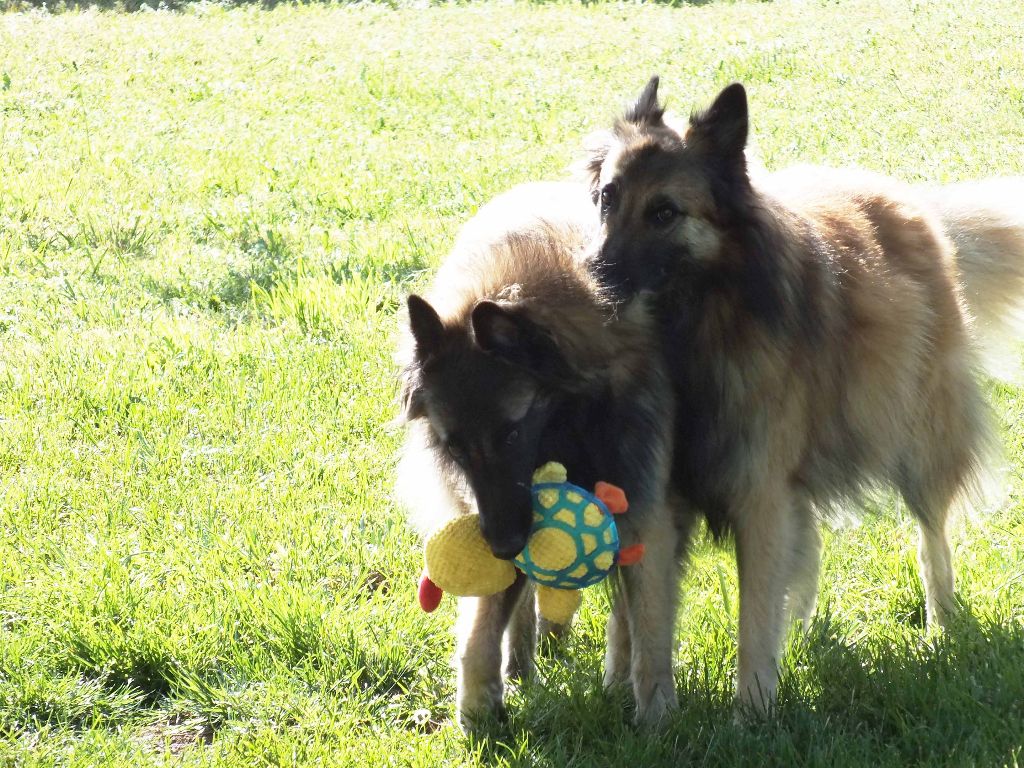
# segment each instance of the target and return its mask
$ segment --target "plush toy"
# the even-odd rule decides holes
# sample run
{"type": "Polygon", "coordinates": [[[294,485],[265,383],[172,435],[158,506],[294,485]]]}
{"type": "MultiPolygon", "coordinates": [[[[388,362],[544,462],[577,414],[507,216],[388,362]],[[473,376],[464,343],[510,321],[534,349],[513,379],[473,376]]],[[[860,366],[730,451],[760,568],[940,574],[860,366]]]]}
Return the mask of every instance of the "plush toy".
{"type": "Polygon", "coordinates": [[[621,548],[613,514],[625,513],[628,505],[622,490],[608,483],[598,483],[593,494],[568,482],[563,465],[551,462],[534,472],[532,490],[534,522],[526,547],[512,562],[495,558],[482,536],[477,515],[464,515],[455,518],[428,538],[425,549],[426,568],[419,587],[419,601],[424,610],[431,611],[437,607],[444,591],[460,596],[487,596],[507,589],[516,580],[516,567],[537,583],[537,604],[541,617],[558,624],[568,624],[581,602],[579,590],[603,580],[614,565],[626,566],[639,561],[643,554],[643,544],[621,548]]]}

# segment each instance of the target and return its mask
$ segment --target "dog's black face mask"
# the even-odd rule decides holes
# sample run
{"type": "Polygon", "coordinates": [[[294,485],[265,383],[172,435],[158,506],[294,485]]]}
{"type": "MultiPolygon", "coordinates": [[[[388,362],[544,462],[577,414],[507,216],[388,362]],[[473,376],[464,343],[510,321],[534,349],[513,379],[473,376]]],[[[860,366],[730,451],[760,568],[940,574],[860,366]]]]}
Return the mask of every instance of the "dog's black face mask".
{"type": "Polygon", "coordinates": [[[735,244],[737,212],[747,203],[749,187],[744,150],[748,128],[746,97],[741,85],[727,87],[707,111],[694,114],[684,134],[664,121],[654,77],[633,107],[611,130],[594,138],[589,168],[591,194],[602,224],[588,256],[588,266],[612,300],[627,301],[640,293],[666,294],[673,285],[730,271],[723,253],[728,250],[748,251],[748,243],[735,244]]]}
{"type": "Polygon", "coordinates": [[[514,306],[482,301],[473,309],[469,327],[446,327],[429,304],[414,295],[409,300],[410,324],[416,341],[417,383],[406,391],[407,416],[427,418],[440,459],[459,468],[475,498],[484,538],[497,558],[513,559],[525,546],[532,525],[531,486],[533,471],[541,461],[540,445],[558,397],[550,383],[566,366],[551,337],[514,306]]]}
{"type": "Polygon", "coordinates": [[[646,292],[655,293],[662,292],[681,264],[685,263],[690,253],[686,243],[668,239],[663,230],[645,231],[624,230],[620,231],[605,227],[604,238],[592,244],[587,266],[610,298],[616,301],[628,301],[638,294],[646,292]]]}

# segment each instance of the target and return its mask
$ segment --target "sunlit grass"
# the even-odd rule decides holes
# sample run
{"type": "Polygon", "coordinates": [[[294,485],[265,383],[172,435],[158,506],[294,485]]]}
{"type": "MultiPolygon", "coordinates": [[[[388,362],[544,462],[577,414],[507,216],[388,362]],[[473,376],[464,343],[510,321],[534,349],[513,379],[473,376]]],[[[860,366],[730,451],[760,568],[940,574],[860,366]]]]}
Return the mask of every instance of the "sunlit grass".
{"type": "Polygon", "coordinates": [[[512,694],[512,720],[485,738],[467,742],[452,726],[451,605],[427,617],[412,599],[420,551],[390,495],[396,448],[393,347],[397,307],[441,259],[459,226],[483,201],[519,181],[565,177],[587,132],[604,126],[655,71],[671,108],[686,113],[735,78],[749,86],[757,154],[772,168],[799,161],[860,165],[911,180],[942,181],[1024,171],[1024,22],[1016,0],[935,4],[856,0],[843,4],[787,1],[685,6],[479,4],[421,9],[376,6],[226,9],[202,4],[180,14],[28,13],[0,17],[0,763],[30,766],[164,764],[170,751],[194,765],[652,765],[656,764],[1019,765],[1024,744],[1024,512],[1021,505],[1021,392],[1009,386],[992,389],[1012,462],[1013,492],[1004,511],[957,525],[957,576],[972,617],[947,635],[923,637],[913,526],[899,510],[828,537],[818,625],[790,648],[777,722],[743,731],[730,724],[737,591],[731,552],[702,542],[687,578],[678,638],[679,716],[659,737],[635,732],[622,702],[599,687],[606,597],[594,590],[564,653],[541,664],[541,683],[512,694]]]}

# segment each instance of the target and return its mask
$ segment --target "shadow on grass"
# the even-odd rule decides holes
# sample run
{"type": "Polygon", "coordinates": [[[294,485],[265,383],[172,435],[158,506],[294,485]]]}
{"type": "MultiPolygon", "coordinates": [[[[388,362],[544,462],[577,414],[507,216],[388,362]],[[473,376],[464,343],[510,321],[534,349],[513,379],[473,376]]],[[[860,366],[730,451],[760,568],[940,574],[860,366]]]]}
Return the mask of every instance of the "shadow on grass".
{"type": "Polygon", "coordinates": [[[966,614],[947,632],[904,642],[852,641],[827,618],[817,622],[807,636],[793,643],[782,681],[778,709],[768,722],[734,725],[729,680],[710,677],[709,670],[722,666],[716,659],[684,671],[679,710],[661,732],[654,734],[630,726],[631,707],[626,697],[602,692],[599,681],[579,671],[549,670],[514,699],[508,722],[492,724],[476,739],[487,764],[546,766],[641,766],[698,764],[712,766],[817,765],[823,766],[990,765],[1014,764],[1024,749],[1024,625],[997,619],[979,621],[966,614]]]}

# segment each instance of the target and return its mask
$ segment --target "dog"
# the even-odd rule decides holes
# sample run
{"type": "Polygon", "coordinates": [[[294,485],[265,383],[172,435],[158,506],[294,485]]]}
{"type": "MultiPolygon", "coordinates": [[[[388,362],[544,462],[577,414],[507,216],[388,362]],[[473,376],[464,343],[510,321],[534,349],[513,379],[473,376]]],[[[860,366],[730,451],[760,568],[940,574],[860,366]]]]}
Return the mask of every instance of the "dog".
{"type": "Polygon", "coordinates": [[[976,186],[915,189],[871,172],[804,167],[770,174],[751,169],[747,164],[748,106],[744,86],[733,83],[683,125],[666,116],[655,76],[614,127],[589,139],[585,171],[601,224],[585,260],[603,289],[627,316],[636,305],[655,318],[675,396],[675,432],[670,483],[674,492],[706,518],[712,531],[730,532],[735,541],[740,589],[736,702],[740,713],[764,714],[776,699],[780,653],[790,617],[808,623],[815,607],[821,548],[819,522],[879,485],[897,488],[920,527],[919,556],[929,625],[945,625],[957,608],[947,522],[950,505],[972,487],[991,441],[986,402],[977,380],[976,319],[997,322],[1013,313],[1024,288],[1024,179],[1006,180],[976,186]]]}
{"type": "MultiPolygon", "coordinates": [[[[398,490],[420,531],[427,532],[452,515],[479,512],[483,537],[497,558],[511,559],[523,549],[532,523],[530,490],[532,470],[551,459],[565,464],[571,481],[586,488],[603,479],[625,489],[630,511],[619,525],[622,544],[645,543],[644,561],[622,571],[609,622],[605,682],[633,685],[638,722],[655,721],[676,697],[671,668],[674,618],[664,612],[672,609],[689,517],[676,515],[669,494],[674,399],[652,317],[642,309],[616,315],[588,271],[581,255],[596,234],[597,219],[585,184],[531,183],[510,191],[484,206],[466,225],[425,297],[410,295],[401,353],[400,402],[407,433],[398,473],[398,490]]],[[[530,675],[538,628],[532,592],[522,575],[506,592],[492,597],[460,599],[456,631],[457,717],[463,728],[470,731],[503,710],[502,637],[506,637],[504,674],[511,679],[530,675]]]]}

